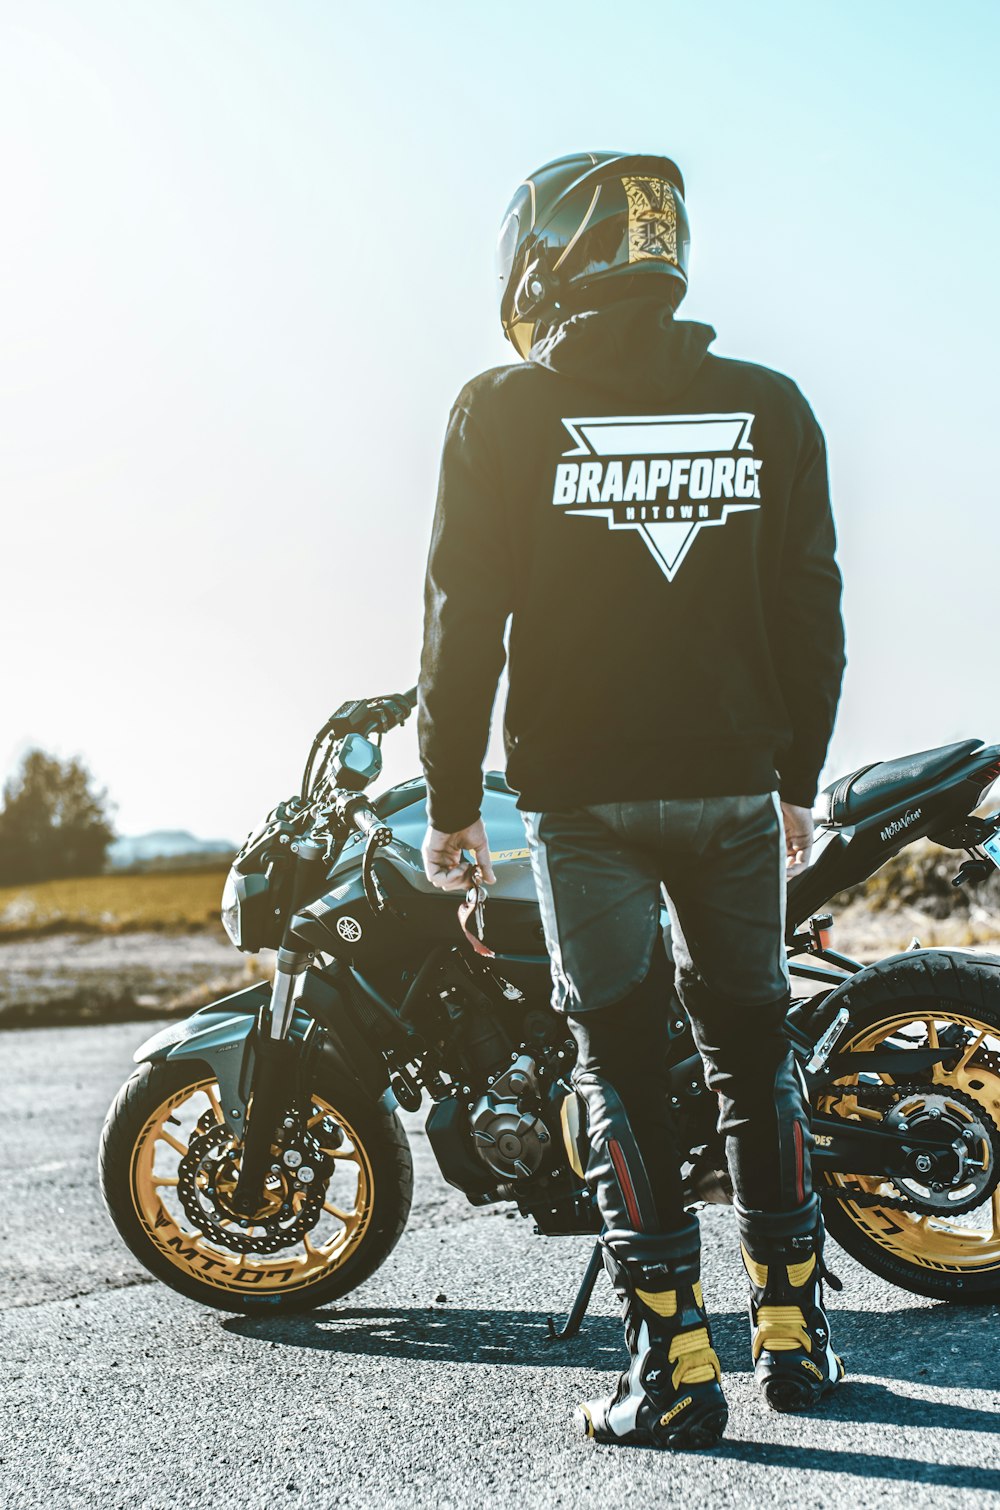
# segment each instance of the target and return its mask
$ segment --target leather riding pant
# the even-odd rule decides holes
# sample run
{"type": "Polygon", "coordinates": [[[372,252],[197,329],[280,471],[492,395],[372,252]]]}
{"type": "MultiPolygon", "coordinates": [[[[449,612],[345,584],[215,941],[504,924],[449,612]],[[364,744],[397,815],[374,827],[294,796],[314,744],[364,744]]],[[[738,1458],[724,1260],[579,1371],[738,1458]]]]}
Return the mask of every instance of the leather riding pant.
{"type": "Polygon", "coordinates": [[[719,1098],[719,1118],[737,1202],[745,1210],[779,1212],[801,1208],[811,1195],[807,1106],[785,1029],[789,985],[784,944],[785,861],[780,808],[774,794],[622,803],[525,815],[553,975],[553,1006],[567,1013],[579,1053],[573,1079],[587,1106],[590,1153],[587,1174],[608,1232],[667,1233],[685,1226],[680,1165],[688,1150],[678,1144],[670,1087],[671,1025],[678,1017],[677,995],[688,1016],[710,1088],[719,1098]],[[669,908],[677,997],[660,928],[661,887],[669,908]]]}

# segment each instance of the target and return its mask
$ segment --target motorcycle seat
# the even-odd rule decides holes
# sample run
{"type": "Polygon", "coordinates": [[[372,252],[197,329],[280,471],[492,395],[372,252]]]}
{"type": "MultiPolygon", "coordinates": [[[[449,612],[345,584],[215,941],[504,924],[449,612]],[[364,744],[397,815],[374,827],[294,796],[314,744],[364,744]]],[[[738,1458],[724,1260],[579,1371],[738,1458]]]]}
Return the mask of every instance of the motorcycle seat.
{"type": "Polygon", "coordinates": [[[817,800],[816,815],[820,822],[836,827],[847,826],[915,798],[946,776],[983,745],[982,740],[972,739],[949,744],[888,761],[870,763],[848,774],[824,789],[817,800]]]}

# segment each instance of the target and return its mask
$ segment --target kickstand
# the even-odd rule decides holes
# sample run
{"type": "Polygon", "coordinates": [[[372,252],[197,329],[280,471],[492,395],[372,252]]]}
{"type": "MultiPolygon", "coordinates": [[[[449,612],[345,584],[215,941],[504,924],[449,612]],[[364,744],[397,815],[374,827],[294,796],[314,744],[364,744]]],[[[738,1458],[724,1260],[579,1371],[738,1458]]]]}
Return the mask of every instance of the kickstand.
{"type": "Polygon", "coordinates": [[[566,1321],[562,1328],[557,1328],[553,1318],[548,1318],[548,1341],[567,1340],[574,1338],[579,1332],[591,1299],[598,1275],[603,1264],[601,1243],[597,1242],[594,1247],[578,1292],[566,1321]]]}

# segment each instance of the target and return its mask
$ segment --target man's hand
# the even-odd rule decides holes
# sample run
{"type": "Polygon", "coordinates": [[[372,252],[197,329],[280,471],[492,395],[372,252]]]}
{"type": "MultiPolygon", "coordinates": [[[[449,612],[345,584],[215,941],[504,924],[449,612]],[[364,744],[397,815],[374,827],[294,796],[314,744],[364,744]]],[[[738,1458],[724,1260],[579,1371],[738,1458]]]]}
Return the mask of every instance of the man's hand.
{"type": "Polygon", "coordinates": [[[809,865],[814,839],[814,824],[811,809],[794,805],[782,801],[781,805],[786,845],[786,868],[789,875],[797,873],[809,865]]]}
{"type": "Polygon", "coordinates": [[[462,858],[462,849],[472,851],[482,874],[483,882],[489,884],[495,882],[486,830],[481,818],[470,826],[456,833],[445,833],[428,826],[422,847],[425,873],[435,886],[445,890],[467,890],[472,880],[472,866],[462,858]]]}

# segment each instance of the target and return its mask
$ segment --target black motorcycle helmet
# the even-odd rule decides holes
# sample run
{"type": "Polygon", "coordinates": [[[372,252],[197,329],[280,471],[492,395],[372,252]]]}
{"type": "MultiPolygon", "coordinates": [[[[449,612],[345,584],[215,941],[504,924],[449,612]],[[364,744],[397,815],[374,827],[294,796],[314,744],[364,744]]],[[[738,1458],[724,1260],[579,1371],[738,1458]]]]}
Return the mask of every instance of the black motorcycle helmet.
{"type": "Polygon", "coordinates": [[[526,358],[540,325],[550,324],[561,311],[582,307],[598,281],[655,275],[672,281],[667,296],[676,308],[686,290],[690,237],[682,174],[671,160],[660,156],[604,152],[570,154],[545,165],[520,184],[504,216],[497,249],[503,331],[520,355],[526,358]]]}

